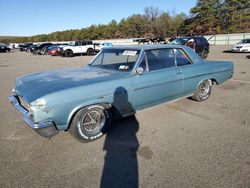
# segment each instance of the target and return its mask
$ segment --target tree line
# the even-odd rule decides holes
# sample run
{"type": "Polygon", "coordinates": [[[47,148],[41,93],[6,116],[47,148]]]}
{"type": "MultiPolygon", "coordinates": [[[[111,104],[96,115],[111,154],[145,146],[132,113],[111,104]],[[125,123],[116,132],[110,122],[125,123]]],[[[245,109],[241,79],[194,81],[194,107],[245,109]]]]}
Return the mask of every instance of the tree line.
{"type": "Polygon", "coordinates": [[[27,42],[62,41],[71,41],[87,39],[95,40],[104,39],[131,38],[169,37],[179,35],[192,35],[197,34],[201,35],[208,34],[234,33],[245,32],[250,32],[250,0],[197,0],[196,4],[190,11],[190,16],[183,13],[176,14],[171,14],[167,11],[162,11],[154,7],[146,7],[143,14],[135,14],[123,19],[118,22],[114,20],[107,24],[90,25],[90,27],[79,29],[75,29],[63,31],[59,31],[48,34],[44,34],[27,37],[20,37],[0,39],[1,42],[27,42]]]}
{"type": "Polygon", "coordinates": [[[239,33],[250,32],[250,0],[198,0],[195,7],[191,8],[190,12],[191,16],[183,21],[179,29],[180,33],[193,34],[220,34],[235,33],[239,33]]]}

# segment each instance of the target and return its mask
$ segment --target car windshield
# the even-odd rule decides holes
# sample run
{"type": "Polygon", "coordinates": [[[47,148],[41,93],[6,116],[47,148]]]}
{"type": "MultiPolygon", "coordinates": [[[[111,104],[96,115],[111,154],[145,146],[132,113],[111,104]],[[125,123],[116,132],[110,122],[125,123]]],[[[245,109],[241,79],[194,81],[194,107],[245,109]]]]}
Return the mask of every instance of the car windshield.
{"type": "Polygon", "coordinates": [[[178,38],[176,39],[169,43],[172,45],[183,45],[190,39],[186,38],[178,38]]]}
{"type": "Polygon", "coordinates": [[[238,44],[249,43],[250,43],[250,39],[245,39],[241,40],[238,44]]]}
{"type": "Polygon", "coordinates": [[[128,72],[132,70],[138,58],[140,52],[139,50],[125,49],[103,49],[92,62],[92,63],[89,65],[111,70],[124,72],[128,72]]]}

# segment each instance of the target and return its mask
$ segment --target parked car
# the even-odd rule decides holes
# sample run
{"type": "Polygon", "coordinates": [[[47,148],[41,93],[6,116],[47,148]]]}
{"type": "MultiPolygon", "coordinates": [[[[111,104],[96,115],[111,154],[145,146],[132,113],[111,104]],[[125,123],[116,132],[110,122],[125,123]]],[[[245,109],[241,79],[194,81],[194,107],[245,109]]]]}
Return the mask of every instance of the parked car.
{"type": "Polygon", "coordinates": [[[60,55],[60,52],[58,47],[53,47],[55,48],[52,48],[48,50],[48,54],[52,56],[56,56],[60,55]]]}
{"type": "Polygon", "coordinates": [[[34,51],[36,47],[40,46],[40,44],[32,44],[34,45],[29,45],[31,46],[27,47],[26,51],[29,52],[33,53],[33,51],[34,51]]]}
{"type": "Polygon", "coordinates": [[[233,52],[250,52],[250,39],[244,39],[242,40],[236,44],[234,45],[233,46],[231,50],[233,52]]]}
{"type": "Polygon", "coordinates": [[[166,44],[166,41],[164,37],[153,37],[149,38],[141,38],[133,40],[133,42],[138,42],[138,44],[151,44],[149,43],[154,44],[166,44]]]}
{"type": "Polygon", "coordinates": [[[56,44],[49,47],[47,49],[49,55],[54,56],[60,55],[60,49],[59,51],[60,47],[67,46],[68,44],[69,43],[64,43],[62,44],[56,44]]]}
{"type": "Polygon", "coordinates": [[[194,42],[194,49],[197,54],[204,59],[206,59],[208,55],[209,51],[209,44],[206,38],[202,36],[192,36],[188,37],[178,37],[171,42],[167,44],[174,45],[188,45],[188,42],[191,40],[195,41],[194,42]]]}
{"type": "Polygon", "coordinates": [[[234,66],[232,62],[218,61],[204,61],[190,48],[186,46],[160,45],[143,45],[139,46],[109,47],[102,49],[89,65],[83,68],[73,69],[64,69],[46,72],[36,73],[21,77],[16,79],[13,94],[9,99],[16,109],[22,113],[24,121],[32,128],[44,137],[50,137],[54,135],[59,131],[68,131],[83,143],[97,139],[107,132],[111,124],[113,118],[130,116],[136,113],[136,111],[165,102],[191,96],[195,101],[203,101],[209,98],[213,84],[221,84],[233,76],[234,66]]]}
{"type": "Polygon", "coordinates": [[[10,52],[11,50],[12,49],[8,46],[4,44],[0,44],[0,52],[10,52]]]}
{"type": "Polygon", "coordinates": [[[19,45],[19,50],[22,51],[27,51],[28,48],[34,44],[32,43],[27,43],[19,45]]]}
{"type": "Polygon", "coordinates": [[[43,55],[47,53],[47,49],[48,47],[54,45],[51,43],[43,43],[38,46],[34,47],[33,51],[31,52],[34,54],[43,55]]]}
{"type": "Polygon", "coordinates": [[[94,43],[95,48],[94,48],[96,52],[98,52],[104,47],[109,47],[113,46],[113,44],[108,42],[104,42],[102,43],[94,43]]]}
{"type": "Polygon", "coordinates": [[[86,40],[82,41],[77,41],[73,44],[66,46],[60,48],[60,54],[63,56],[68,57],[72,57],[77,54],[81,54],[94,55],[95,53],[95,47],[92,41],[86,40]]]}

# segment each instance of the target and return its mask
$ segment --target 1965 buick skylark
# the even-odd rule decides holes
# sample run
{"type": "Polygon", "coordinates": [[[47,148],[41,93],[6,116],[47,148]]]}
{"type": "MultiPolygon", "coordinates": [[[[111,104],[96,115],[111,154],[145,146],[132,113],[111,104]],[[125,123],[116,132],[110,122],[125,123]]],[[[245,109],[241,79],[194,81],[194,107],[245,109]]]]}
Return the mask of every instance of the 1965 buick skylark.
{"type": "Polygon", "coordinates": [[[100,137],[107,131],[111,124],[111,120],[115,117],[123,117],[135,114],[136,111],[158,104],[179,98],[191,96],[194,100],[199,101],[205,100],[210,96],[212,83],[221,84],[233,76],[234,67],[232,62],[213,61],[203,61],[191,48],[184,46],[150,45],[144,46],[136,46],[114,47],[104,48],[85,68],[71,69],[65,69],[46,72],[36,73],[17,78],[13,91],[13,95],[8,98],[15,108],[22,113],[23,119],[28,125],[39,133],[42,137],[50,137],[62,130],[68,130],[78,139],[83,142],[91,141],[100,137]]]}

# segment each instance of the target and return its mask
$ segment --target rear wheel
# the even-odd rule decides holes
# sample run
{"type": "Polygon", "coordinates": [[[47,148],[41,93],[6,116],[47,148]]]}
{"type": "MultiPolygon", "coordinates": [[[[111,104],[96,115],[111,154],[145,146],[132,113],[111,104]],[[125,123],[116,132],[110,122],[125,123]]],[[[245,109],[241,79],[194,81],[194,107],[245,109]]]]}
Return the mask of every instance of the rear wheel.
{"type": "Polygon", "coordinates": [[[212,88],[211,84],[212,86],[211,82],[212,84],[211,80],[205,80],[201,82],[198,87],[195,93],[192,97],[192,99],[198,101],[202,101],[208,99],[211,93],[212,88]]]}
{"type": "Polygon", "coordinates": [[[208,51],[207,50],[203,50],[201,56],[203,59],[206,59],[208,55],[208,51]]]}
{"type": "Polygon", "coordinates": [[[94,50],[91,48],[90,47],[87,51],[87,55],[94,55],[94,50]]]}
{"type": "Polygon", "coordinates": [[[81,109],[76,113],[71,123],[69,131],[72,135],[80,141],[83,142],[89,142],[97,139],[104,135],[104,133],[106,133],[109,128],[111,124],[111,112],[109,106],[104,104],[95,104],[97,105],[92,105],[81,109]]]}
{"type": "Polygon", "coordinates": [[[65,57],[72,57],[73,55],[73,51],[71,50],[66,50],[65,53],[65,57]]]}

